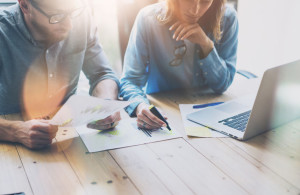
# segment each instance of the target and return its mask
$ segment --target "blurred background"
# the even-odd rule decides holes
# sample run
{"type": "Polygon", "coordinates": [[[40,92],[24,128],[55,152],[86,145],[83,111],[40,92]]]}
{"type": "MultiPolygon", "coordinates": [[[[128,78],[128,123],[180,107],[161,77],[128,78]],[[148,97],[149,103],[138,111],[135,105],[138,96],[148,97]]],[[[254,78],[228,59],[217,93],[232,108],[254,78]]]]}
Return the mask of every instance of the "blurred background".
{"type": "MultiPolygon", "coordinates": [[[[240,27],[239,36],[238,59],[237,68],[249,71],[261,77],[265,69],[300,59],[300,26],[300,0],[231,0],[227,3],[236,8],[238,13],[240,27]]],[[[102,45],[109,59],[111,64],[120,77],[122,70],[122,60],[126,47],[129,34],[137,12],[143,7],[150,4],[158,2],[158,0],[89,0],[93,10],[94,18],[99,28],[99,37],[102,45]]],[[[89,86],[83,74],[80,80],[79,92],[86,92],[89,86]]],[[[16,2],[16,0],[0,0],[0,8],[16,2]]]]}

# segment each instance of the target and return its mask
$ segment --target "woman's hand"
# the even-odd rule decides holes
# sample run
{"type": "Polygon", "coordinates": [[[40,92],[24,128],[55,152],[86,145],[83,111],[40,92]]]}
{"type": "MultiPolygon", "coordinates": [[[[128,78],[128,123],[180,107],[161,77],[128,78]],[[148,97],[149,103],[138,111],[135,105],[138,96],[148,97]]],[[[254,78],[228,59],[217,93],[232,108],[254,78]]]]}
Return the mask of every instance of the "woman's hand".
{"type": "Polygon", "coordinates": [[[173,35],[173,39],[176,39],[176,41],[183,40],[187,39],[188,40],[193,43],[200,45],[202,49],[205,58],[210,52],[211,52],[214,46],[214,43],[210,39],[205,33],[198,23],[191,24],[187,23],[183,23],[178,21],[179,22],[174,23],[169,29],[170,30],[175,30],[174,34],[173,35]]]}
{"type": "MultiPolygon", "coordinates": [[[[152,130],[153,129],[158,129],[162,127],[166,127],[166,124],[152,113],[149,109],[149,105],[145,104],[147,103],[142,103],[140,104],[139,104],[136,110],[137,120],[137,124],[139,128],[152,130]]],[[[164,116],[165,120],[166,119],[168,118],[164,116]]]]}

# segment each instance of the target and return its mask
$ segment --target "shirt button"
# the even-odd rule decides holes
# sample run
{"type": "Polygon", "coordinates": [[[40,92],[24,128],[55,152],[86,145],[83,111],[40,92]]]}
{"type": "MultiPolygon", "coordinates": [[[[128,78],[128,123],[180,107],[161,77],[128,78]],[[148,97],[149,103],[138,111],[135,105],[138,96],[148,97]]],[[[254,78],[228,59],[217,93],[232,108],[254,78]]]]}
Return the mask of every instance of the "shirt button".
{"type": "Polygon", "coordinates": [[[53,78],[54,75],[51,73],[49,75],[50,78],[53,78]]]}
{"type": "Polygon", "coordinates": [[[203,63],[201,61],[200,66],[203,66],[203,63]]]}
{"type": "Polygon", "coordinates": [[[204,72],[205,75],[207,75],[207,72],[204,72]]]}

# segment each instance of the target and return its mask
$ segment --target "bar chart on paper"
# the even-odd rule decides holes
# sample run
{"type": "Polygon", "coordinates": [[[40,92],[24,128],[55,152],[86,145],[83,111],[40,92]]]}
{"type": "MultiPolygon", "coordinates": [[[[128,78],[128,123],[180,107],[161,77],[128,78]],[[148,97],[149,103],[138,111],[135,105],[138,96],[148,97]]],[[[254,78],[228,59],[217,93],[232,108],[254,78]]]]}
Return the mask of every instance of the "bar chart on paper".
{"type": "Polygon", "coordinates": [[[181,135],[173,128],[170,132],[167,128],[163,128],[154,130],[145,130],[137,128],[136,119],[127,119],[121,120],[119,124],[114,129],[101,131],[93,129],[86,127],[86,125],[75,128],[87,148],[89,152],[95,152],[113,149],[148,143],[170,139],[181,137],[181,135]]]}

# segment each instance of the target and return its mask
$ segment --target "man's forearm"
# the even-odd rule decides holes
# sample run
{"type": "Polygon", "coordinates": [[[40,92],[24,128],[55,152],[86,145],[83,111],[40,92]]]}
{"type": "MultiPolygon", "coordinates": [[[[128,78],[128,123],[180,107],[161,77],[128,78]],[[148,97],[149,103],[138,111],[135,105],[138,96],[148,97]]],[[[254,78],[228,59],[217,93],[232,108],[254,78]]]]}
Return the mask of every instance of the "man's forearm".
{"type": "Polygon", "coordinates": [[[113,80],[109,79],[107,79],[98,83],[94,89],[92,95],[96,97],[98,97],[104,99],[117,99],[118,95],[118,87],[117,83],[113,80]]]}
{"type": "Polygon", "coordinates": [[[0,140],[3,141],[7,141],[14,142],[15,140],[14,132],[15,132],[13,127],[14,123],[14,122],[2,119],[0,119],[0,140]]]}

